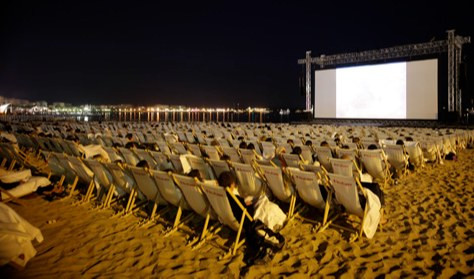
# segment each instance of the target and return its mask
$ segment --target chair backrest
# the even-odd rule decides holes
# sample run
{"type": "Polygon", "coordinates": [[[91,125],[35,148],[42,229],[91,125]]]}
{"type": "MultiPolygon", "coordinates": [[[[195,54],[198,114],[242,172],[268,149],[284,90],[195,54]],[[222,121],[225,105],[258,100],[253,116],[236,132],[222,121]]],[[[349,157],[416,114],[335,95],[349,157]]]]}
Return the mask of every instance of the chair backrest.
{"type": "Polygon", "coordinates": [[[292,176],[295,183],[296,189],[298,193],[302,200],[314,207],[321,209],[325,209],[325,202],[322,196],[320,189],[319,183],[319,179],[315,172],[302,171],[297,169],[291,168],[289,170],[292,176]]]}
{"type": "Polygon", "coordinates": [[[254,150],[246,149],[240,149],[239,147],[239,152],[241,156],[242,160],[245,164],[252,164],[254,159],[256,159],[255,152],[254,150]]]}
{"type": "Polygon", "coordinates": [[[139,160],[145,160],[151,168],[155,168],[157,164],[157,163],[153,158],[151,154],[144,149],[135,149],[134,151],[137,156],[139,160]]]}
{"type": "Polygon", "coordinates": [[[239,192],[245,196],[250,195],[255,196],[260,194],[262,185],[261,186],[261,181],[257,178],[254,170],[251,165],[247,164],[239,163],[232,163],[233,168],[237,177],[238,183],[239,192]]]}
{"type": "Polygon", "coordinates": [[[192,132],[186,132],[185,134],[187,142],[191,143],[195,143],[196,141],[196,140],[192,132]]]}
{"type": "Polygon", "coordinates": [[[271,142],[261,142],[263,151],[262,154],[262,156],[266,159],[271,159],[275,157],[275,149],[276,151],[275,145],[271,142]]]}
{"type": "Polygon", "coordinates": [[[298,155],[294,154],[283,153],[282,156],[285,162],[288,167],[294,167],[298,168],[299,166],[300,161],[300,157],[298,155]]]}
{"type": "Polygon", "coordinates": [[[374,150],[360,150],[359,152],[360,154],[360,158],[365,168],[370,175],[376,179],[384,179],[386,178],[385,167],[385,163],[383,160],[383,155],[382,150],[378,149],[374,150]]]}
{"type": "Polygon", "coordinates": [[[337,151],[340,158],[344,156],[348,156],[349,157],[353,160],[356,160],[357,156],[357,149],[351,148],[349,149],[338,149],[338,151],[337,151]]]}
{"type": "Polygon", "coordinates": [[[151,170],[151,174],[158,188],[163,199],[169,203],[175,206],[179,206],[181,201],[183,197],[181,192],[175,183],[171,175],[166,172],[157,170],[151,170]]]}
{"type": "Polygon", "coordinates": [[[188,153],[184,145],[180,142],[175,142],[177,143],[172,143],[170,144],[172,147],[174,153],[179,155],[186,154],[188,153]]]}
{"type": "Polygon", "coordinates": [[[176,174],[172,174],[178,186],[181,190],[186,200],[189,205],[195,212],[204,217],[210,212],[212,218],[215,214],[210,206],[209,202],[206,197],[204,193],[202,192],[200,187],[194,178],[182,175],[176,174]]]}
{"type": "Polygon", "coordinates": [[[239,223],[234,216],[228,199],[226,193],[226,189],[222,187],[218,186],[212,182],[206,182],[200,184],[210,203],[213,209],[216,213],[220,222],[224,224],[234,230],[234,231],[238,231],[239,227],[239,223]]]}
{"type": "Polygon", "coordinates": [[[405,156],[405,152],[402,145],[396,145],[386,144],[384,148],[382,149],[386,152],[388,162],[396,169],[403,169],[407,166],[408,160],[409,159],[405,156]]]}
{"type": "Polygon", "coordinates": [[[98,180],[99,184],[103,186],[108,189],[110,185],[111,185],[113,181],[113,177],[107,169],[98,161],[91,159],[86,159],[85,162],[95,174],[95,178],[98,180]]]}
{"type": "Polygon", "coordinates": [[[203,148],[205,152],[209,157],[209,159],[214,160],[220,160],[220,157],[218,151],[215,146],[203,146],[203,148]]]}
{"type": "Polygon", "coordinates": [[[117,164],[115,163],[104,163],[104,165],[109,171],[113,178],[114,184],[117,187],[128,193],[130,193],[135,184],[135,180],[124,170],[117,164]]]}
{"type": "Polygon", "coordinates": [[[67,157],[67,158],[72,168],[76,174],[83,182],[88,183],[92,180],[94,176],[94,172],[87,167],[81,160],[75,157],[71,156],[67,157]]]}
{"type": "Polygon", "coordinates": [[[159,141],[155,143],[159,146],[158,147],[163,154],[170,155],[171,153],[171,151],[167,143],[163,141],[159,141]]]}
{"type": "Polygon", "coordinates": [[[418,166],[422,165],[423,163],[424,158],[423,157],[423,153],[421,148],[418,142],[413,142],[415,141],[411,142],[405,142],[405,148],[409,155],[409,160],[413,165],[418,166]]]}
{"type": "Polygon", "coordinates": [[[139,161],[138,157],[129,149],[127,148],[119,148],[117,149],[121,152],[122,156],[127,164],[130,166],[136,166],[136,165],[139,161]]]}
{"type": "Polygon", "coordinates": [[[198,144],[188,144],[187,146],[189,150],[190,150],[192,154],[196,156],[201,157],[202,155],[200,148],[198,144]]]}
{"type": "Polygon", "coordinates": [[[231,161],[240,163],[241,162],[239,154],[238,154],[236,149],[232,147],[221,146],[223,153],[229,156],[231,161]]]}
{"type": "Polygon", "coordinates": [[[138,189],[145,195],[148,200],[156,202],[158,204],[167,204],[161,196],[158,190],[158,186],[155,184],[155,180],[153,179],[148,171],[143,168],[135,167],[129,167],[130,170],[136,182],[138,189]]]}
{"type": "Polygon", "coordinates": [[[336,174],[347,176],[353,176],[353,172],[354,164],[352,160],[344,159],[339,159],[331,158],[329,159],[331,164],[333,173],[336,174]]]}
{"type": "Polygon", "coordinates": [[[149,151],[149,153],[152,157],[156,163],[156,165],[160,165],[162,163],[168,162],[168,158],[164,153],[155,151],[149,151]]]}
{"type": "Polygon", "coordinates": [[[119,155],[113,147],[106,147],[104,146],[103,148],[106,152],[108,156],[110,161],[113,162],[117,162],[115,161],[119,160],[123,162],[124,162],[124,160],[121,155],[119,155]]]}
{"type": "Polygon", "coordinates": [[[278,167],[261,165],[259,167],[262,171],[265,177],[267,183],[272,192],[279,200],[284,202],[288,202],[292,194],[292,190],[291,185],[285,185],[283,178],[282,172],[281,168],[278,167]]]}
{"type": "Polygon", "coordinates": [[[175,170],[175,172],[180,173],[184,172],[183,171],[183,166],[181,162],[180,156],[175,154],[171,154],[170,153],[169,158],[175,170]]]}
{"type": "Polygon", "coordinates": [[[314,148],[315,152],[317,155],[318,160],[329,172],[331,169],[331,164],[329,160],[329,159],[333,157],[332,154],[331,150],[329,147],[321,146],[320,147],[316,147],[314,148]]]}
{"type": "Polygon", "coordinates": [[[358,189],[355,179],[351,176],[346,176],[328,173],[330,180],[331,184],[335,192],[336,197],[337,201],[343,205],[346,210],[350,213],[358,216],[363,217],[364,211],[360,204],[359,198],[358,189]]]}
{"type": "Polygon", "coordinates": [[[208,165],[204,160],[203,158],[191,155],[187,155],[186,158],[188,162],[192,169],[196,169],[200,172],[202,179],[210,180],[211,179],[215,179],[211,169],[208,165]]]}
{"type": "Polygon", "coordinates": [[[215,160],[209,159],[208,161],[214,172],[215,176],[216,177],[218,178],[222,172],[229,171],[230,171],[230,169],[226,161],[219,160],[215,160]]]}

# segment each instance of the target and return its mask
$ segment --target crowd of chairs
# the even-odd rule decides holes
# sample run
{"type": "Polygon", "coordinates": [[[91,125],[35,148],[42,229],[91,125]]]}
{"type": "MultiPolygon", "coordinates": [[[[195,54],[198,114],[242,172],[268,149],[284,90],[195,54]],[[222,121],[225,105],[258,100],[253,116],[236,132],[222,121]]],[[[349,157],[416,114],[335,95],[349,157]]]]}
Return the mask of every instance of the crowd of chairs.
{"type": "MultiPolygon", "coordinates": [[[[355,232],[352,239],[361,238],[363,231],[372,238],[374,231],[370,232],[363,227],[370,207],[360,202],[361,194],[366,201],[372,198],[360,184],[367,179],[380,184],[382,188],[392,187],[419,168],[442,163],[446,156],[472,145],[474,138],[473,130],[365,127],[271,124],[213,123],[60,122],[43,123],[4,123],[1,128],[4,140],[0,145],[1,168],[11,169],[30,169],[36,174],[41,174],[54,181],[56,187],[64,188],[70,198],[81,204],[92,204],[99,209],[114,208],[117,216],[127,216],[148,204],[153,205],[142,225],[149,225],[160,220],[167,225],[163,235],[168,236],[193,220],[202,219],[203,227],[188,244],[198,247],[221,229],[222,223],[238,233],[227,255],[234,255],[242,244],[240,237],[244,221],[253,219],[239,202],[245,213],[240,221],[234,218],[224,188],[218,187],[217,178],[225,171],[233,172],[237,179],[240,196],[266,195],[285,209],[289,223],[294,217],[314,224],[314,231],[321,231],[331,226],[355,232]],[[359,227],[338,225],[335,221],[348,213],[360,217],[359,227]],[[315,208],[321,211],[320,216],[304,217],[302,213],[309,208],[315,208]],[[199,170],[201,180],[188,176],[189,170],[199,170]],[[164,214],[173,214],[173,221],[165,220],[164,214]]],[[[372,204],[372,209],[381,205],[372,204]]]]}

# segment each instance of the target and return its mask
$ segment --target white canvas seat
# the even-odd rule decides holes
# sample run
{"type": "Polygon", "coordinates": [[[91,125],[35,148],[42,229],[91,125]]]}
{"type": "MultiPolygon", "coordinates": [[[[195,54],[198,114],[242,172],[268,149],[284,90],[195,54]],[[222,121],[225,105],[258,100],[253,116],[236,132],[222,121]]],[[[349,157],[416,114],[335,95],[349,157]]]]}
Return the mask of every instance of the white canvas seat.
{"type": "MultiPolygon", "coordinates": [[[[135,167],[129,167],[130,170],[135,180],[137,186],[140,192],[143,193],[146,199],[154,203],[152,211],[150,215],[149,220],[150,221],[154,220],[157,207],[160,205],[167,205],[167,202],[162,198],[155,181],[147,170],[143,168],[135,167]]],[[[132,200],[132,209],[134,204],[132,200]]]]}
{"type": "Polygon", "coordinates": [[[191,168],[192,169],[196,169],[198,170],[200,174],[202,179],[210,180],[215,179],[211,167],[207,164],[203,158],[192,155],[187,155],[186,158],[191,168]]]}
{"type": "Polygon", "coordinates": [[[386,155],[387,155],[387,159],[391,166],[394,167],[397,172],[401,172],[403,176],[404,175],[405,175],[408,170],[408,155],[405,154],[405,151],[402,145],[393,145],[387,144],[383,149],[386,155]]]}
{"type": "Polygon", "coordinates": [[[229,165],[228,165],[226,161],[219,160],[215,160],[209,159],[208,161],[214,173],[215,177],[219,177],[221,173],[226,171],[230,171],[229,165]]]}
{"type": "Polygon", "coordinates": [[[260,196],[262,189],[262,182],[255,172],[252,166],[248,164],[238,163],[232,163],[232,167],[234,171],[238,181],[238,186],[239,192],[244,196],[260,196]]]}
{"type": "Polygon", "coordinates": [[[243,149],[239,148],[238,151],[238,152],[240,155],[242,162],[244,162],[246,164],[252,164],[255,159],[257,158],[256,155],[257,155],[254,150],[247,149],[243,149]]]}
{"type": "Polygon", "coordinates": [[[283,174],[281,168],[272,166],[259,165],[258,167],[260,168],[264,177],[265,181],[271,190],[274,196],[279,200],[283,202],[290,203],[290,207],[288,217],[292,217],[294,206],[293,208],[294,198],[294,190],[290,183],[283,178],[283,174]]]}
{"type": "Polygon", "coordinates": [[[229,147],[221,146],[221,147],[223,154],[224,154],[230,157],[230,161],[235,162],[241,163],[240,157],[237,151],[234,147],[229,147]]]}
{"type": "Polygon", "coordinates": [[[191,132],[187,132],[185,133],[186,139],[187,142],[192,144],[197,142],[196,141],[196,140],[193,133],[191,132]]]}
{"type": "Polygon", "coordinates": [[[159,141],[155,143],[157,144],[160,151],[161,152],[166,155],[170,155],[171,153],[171,151],[167,143],[167,142],[162,141],[159,141]]]}
{"type": "Polygon", "coordinates": [[[358,170],[359,169],[355,169],[355,165],[354,161],[346,159],[340,159],[330,158],[329,160],[331,164],[333,174],[337,174],[347,176],[353,176],[353,172],[358,170]]]}
{"type": "Polygon", "coordinates": [[[365,169],[375,180],[380,182],[384,185],[391,181],[391,175],[389,170],[389,166],[385,159],[385,157],[382,150],[378,149],[374,150],[359,150],[361,161],[365,169]]]}
{"type": "Polygon", "coordinates": [[[136,165],[139,161],[138,157],[129,149],[127,148],[118,148],[118,149],[122,155],[122,156],[127,164],[130,166],[136,166],[136,165]]]}
{"type": "MultiPolygon", "coordinates": [[[[320,227],[319,226],[319,231],[323,231],[331,222],[328,223],[328,216],[330,208],[331,202],[332,192],[329,188],[325,188],[328,194],[325,201],[321,193],[320,186],[323,182],[317,173],[313,172],[305,171],[293,168],[288,168],[294,182],[297,191],[300,198],[307,204],[311,206],[324,211],[323,220],[320,227]]],[[[312,222],[312,220],[305,218],[306,221],[312,222]]]]}
{"type": "MultiPolygon", "coordinates": [[[[113,176],[99,161],[91,159],[86,159],[85,162],[94,173],[94,177],[97,181],[95,182],[104,188],[102,189],[106,192],[105,197],[102,202],[102,207],[105,208],[109,207],[111,202],[112,202],[113,196],[115,192],[115,186],[113,183],[113,176]]],[[[98,198],[102,198],[99,196],[98,194],[98,198]]]]}
{"type": "MultiPolygon", "coordinates": [[[[88,187],[85,195],[83,199],[84,202],[88,202],[90,200],[95,185],[94,178],[94,172],[87,167],[81,160],[75,157],[71,156],[67,157],[67,158],[71,167],[79,178],[79,180],[85,183],[88,187]]],[[[71,195],[74,190],[75,189],[71,189],[71,195]]]]}
{"type": "Polygon", "coordinates": [[[169,157],[169,159],[176,173],[183,173],[184,169],[181,160],[180,155],[172,154],[170,154],[169,157]]]}
{"type": "Polygon", "coordinates": [[[118,154],[115,148],[111,147],[103,147],[103,148],[107,154],[109,162],[115,162],[119,161],[124,162],[126,161],[122,158],[122,156],[118,154]]]}
{"type": "Polygon", "coordinates": [[[287,167],[292,167],[299,168],[300,162],[301,164],[301,159],[298,155],[294,154],[283,153],[282,156],[285,162],[287,167]]]}
{"type": "Polygon", "coordinates": [[[219,153],[215,146],[211,146],[209,145],[207,146],[203,146],[204,151],[209,157],[209,159],[214,160],[220,160],[220,158],[219,153]]]}
{"type": "Polygon", "coordinates": [[[144,149],[142,149],[136,148],[138,149],[134,149],[134,151],[137,157],[140,161],[143,160],[145,160],[148,164],[150,168],[155,168],[157,165],[157,163],[153,157],[149,152],[144,149]]]}
{"type": "Polygon", "coordinates": [[[183,144],[184,143],[178,142],[174,143],[172,143],[170,144],[172,148],[173,153],[176,154],[181,155],[188,154],[188,152],[183,144]]]}
{"type": "Polygon", "coordinates": [[[405,144],[406,151],[408,152],[409,156],[409,161],[413,166],[418,167],[422,166],[424,165],[424,161],[423,152],[419,143],[417,142],[412,142],[407,141],[405,144]]]}
{"type": "Polygon", "coordinates": [[[246,209],[239,201],[229,190],[222,187],[218,186],[214,183],[206,183],[201,183],[201,186],[209,201],[212,207],[216,213],[220,222],[238,233],[234,242],[230,247],[229,252],[223,257],[231,256],[235,255],[237,250],[244,242],[244,240],[240,241],[240,238],[244,222],[248,219],[251,223],[253,219],[248,213],[246,209]],[[227,192],[232,197],[242,210],[243,212],[241,220],[237,220],[234,215],[231,208],[227,195],[227,192]]]}
{"type": "Polygon", "coordinates": [[[379,198],[369,190],[362,187],[359,182],[355,180],[352,176],[346,176],[328,173],[328,175],[332,186],[335,192],[336,200],[342,205],[343,205],[347,213],[360,217],[361,219],[360,229],[358,231],[358,237],[362,237],[362,232],[366,233],[367,238],[372,239],[377,229],[380,218],[380,209],[381,207],[379,198]],[[365,208],[363,209],[360,203],[359,196],[359,192],[363,194],[366,200],[365,208]]]}
{"type": "Polygon", "coordinates": [[[262,150],[262,155],[264,159],[272,159],[274,158],[276,154],[275,153],[276,149],[275,145],[271,142],[261,142],[263,151],[262,150]]]}
{"type": "Polygon", "coordinates": [[[331,164],[329,160],[329,159],[333,157],[331,149],[328,147],[323,146],[321,147],[316,147],[314,148],[315,152],[317,155],[317,159],[320,163],[320,164],[324,166],[327,171],[331,171],[331,164]]]}
{"type": "Polygon", "coordinates": [[[167,163],[168,161],[168,156],[161,152],[153,151],[149,151],[149,153],[153,159],[156,163],[155,168],[156,168],[162,164],[167,163]]]}
{"type": "Polygon", "coordinates": [[[130,207],[132,201],[135,197],[136,193],[135,188],[135,181],[132,176],[123,169],[119,164],[113,163],[104,163],[104,165],[112,176],[113,178],[113,182],[116,187],[117,192],[119,197],[123,197],[125,194],[129,194],[127,205],[123,211],[124,215],[128,214],[131,209],[131,205],[130,207]]]}
{"type": "Polygon", "coordinates": [[[200,157],[202,156],[201,149],[200,151],[200,146],[197,144],[187,144],[188,151],[189,149],[193,155],[200,157]]]}

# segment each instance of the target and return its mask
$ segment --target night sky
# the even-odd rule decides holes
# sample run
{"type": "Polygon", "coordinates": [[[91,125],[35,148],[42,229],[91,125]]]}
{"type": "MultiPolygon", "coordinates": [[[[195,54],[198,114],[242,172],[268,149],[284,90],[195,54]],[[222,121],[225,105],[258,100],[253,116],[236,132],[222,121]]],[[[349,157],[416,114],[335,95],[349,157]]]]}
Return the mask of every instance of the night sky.
{"type": "MultiPolygon", "coordinates": [[[[200,106],[236,106],[304,107],[304,98],[298,90],[298,78],[302,71],[296,60],[304,57],[306,50],[312,50],[314,55],[359,51],[410,43],[427,42],[433,38],[446,39],[446,29],[457,29],[457,34],[474,36],[474,14],[466,5],[447,1],[442,5],[427,1],[423,3],[392,1],[381,1],[368,5],[357,4],[347,5],[339,1],[330,1],[338,4],[324,4],[320,1],[284,1],[262,2],[225,1],[215,2],[195,1],[191,5],[181,1],[144,4],[139,1],[95,1],[88,3],[81,1],[37,1],[33,2],[11,1],[0,5],[1,26],[0,41],[0,95],[31,100],[62,101],[77,104],[132,104],[141,105],[162,104],[200,106]]],[[[472,82],[472,45],[464,52],[469,55],[468,73],[472,82]]]]}

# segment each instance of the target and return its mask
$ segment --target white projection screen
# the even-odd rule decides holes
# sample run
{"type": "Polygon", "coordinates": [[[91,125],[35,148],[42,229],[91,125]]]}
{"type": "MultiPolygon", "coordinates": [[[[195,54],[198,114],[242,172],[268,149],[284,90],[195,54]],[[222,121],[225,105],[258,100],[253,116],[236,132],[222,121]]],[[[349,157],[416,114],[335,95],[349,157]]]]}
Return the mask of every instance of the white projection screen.
{"type": "Polygon", "coordinates": [[[368,119],[438,119],[438,63],[437,59],[427,60],[349,67],[315,71],[315,118],[345,118],[368,119]]]}

